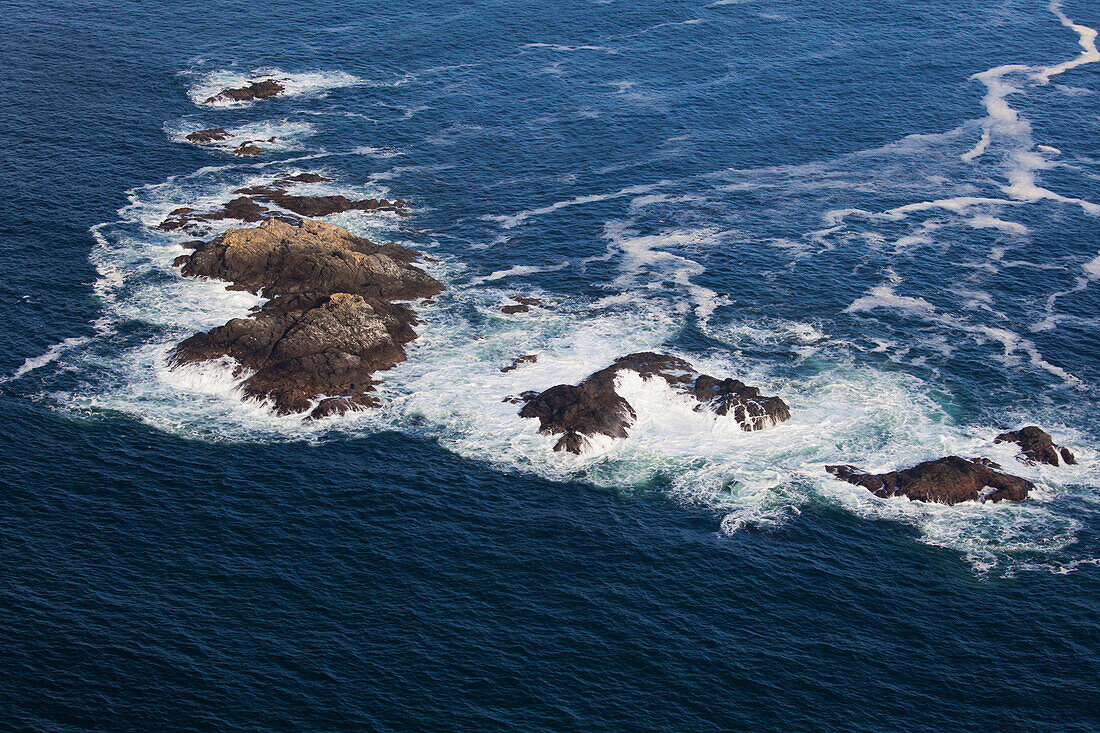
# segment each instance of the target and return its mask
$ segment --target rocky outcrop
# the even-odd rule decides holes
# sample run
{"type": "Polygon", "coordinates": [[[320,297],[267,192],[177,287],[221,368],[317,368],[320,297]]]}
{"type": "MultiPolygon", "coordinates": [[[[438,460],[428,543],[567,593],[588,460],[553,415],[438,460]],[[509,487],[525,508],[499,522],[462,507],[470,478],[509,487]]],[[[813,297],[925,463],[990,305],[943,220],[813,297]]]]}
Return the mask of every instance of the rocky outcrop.
{"type": "Polygon", "coordinates": [[[325,222],[303,220],[298,226],[272,219],[255,228],[231,230],[177,260],[185,276],[220,279],[232,283],[231,288],[260,293],[270,298],[252,317],[234,319],[221,326],[183,341],[169,356],[173,366],[228,357],[236,361],[245,396],[271,400],[277,412],[284,414],[311,410],[310,417],[316,418],[374,404],[373,374],[405,360],[404,345],[415,338],[416,313],[396,301],[430,297],[442,291],[443,286],[414,264],[418,254],[395,244],[378,245],[325,222]]]}
{"type": "Polygon", "coordinates": [[[850,465],[827,466],[826,470],[838,478],[863,487],[882,498],[904,496],[912,500],[952,505],[964,501],[997,502],[1002,500],[1023,501],[1034,487],[1033,483],[1022,478],[1001,472],[998,464],[983,458],[968,459],[955,456],[924,462],[911,468],[882,474],[870,474],[850,465]]]}
{"type": "Polygon", "coordinates": [[[244,142],[239,147],[234,150],[234,155],[242,157],[252,157],[260,155],[264,151],[252,142],[244,142]]]}
{"type": "Polygon", "coordinates": [[[325,216],[354,210],[373,211],[389,211],[407,216],[406,207],[402,202],[383,199],[351,199],[342,195],[305,196],[290,193],[288,187],[295,179],[284,179],[274,184],[237,189],[236,193],[249,196],[257,201],[270,203],[303,216],[310,217],[325,216]]]}
{"type": "Polygon", "coordinates": [[[206,99],[207,104],[215,103],[223,101],[240,102],[267,99],[278,95],[285,90],[284,86],[275,80],[252,81],[248,86],[237,88],[226,88],[219,93],[206,99]]]}
{"type": "Polygon", "coordinates": [[[211,128],[190,133],[184,138],[188,141],[197,144],[206,144],[223,140],[228,137],[228,132],[222,128],[211,128]]]}
{"type": "Polygon", "coordinates": [[[995,438],[995,443],[1009,442],[1018,444],[1021,448],[1020,455],[1020,460],[1029,464],[1043,463],[1055,466],[1059,466],[1059,456],[1068,465],[1076,464],[1075,456],[1069,449],[1056,445],[1050,435],[1037,426],[1027,426],[1017,431],[1002,433],[995,438]]]}
{"type": "MultiPolygon", "coordinates": [[[[238,195],[219,209],[202,211],[189,207],[180,207],[170,212],[157,228],[163,231],[183,230],[198,233],[207,229],[206,224],[210,222],[232,219],[248,223],[258,222],[270,218],[278,218],[293,224],[299,221],[299,216],[308,217],[324,216],[353,210],[393,212],[407,217],[405,202],[382,199],[350,199],[341,195],[307,196],[290,193],[296,184],[326,182],[330,179],[315,173],[302,173],[282,178],[271,184],[237,189],[234,193],[238,195]]],[[[257,147],[255,153],[261,152],[257,147]]]]}
{"type": "Polygon", "coordinates": [[[761,396],[759,389],[731,378],[720,379],[696,372],[685,360],[663,354],[644,352],[622,357],[610,366],[594,373],[576,385],[558,385],[536,394],[528,393],[520,397],[526,402],[519,414],[526,418],[538,418],[541,432],[560,436],[554,450],[582,453],[588,438],[600,435],[623,439],[637,416],[633,406],[615,390],[616,377],[624,370],[634,371],[646,379],[660,378],[673,388],[698,400],[697,410],[708,410],[718,415],[730,415],[747,431],[759,430],[791,418],[789,408],[779,397],[761,396]]]}

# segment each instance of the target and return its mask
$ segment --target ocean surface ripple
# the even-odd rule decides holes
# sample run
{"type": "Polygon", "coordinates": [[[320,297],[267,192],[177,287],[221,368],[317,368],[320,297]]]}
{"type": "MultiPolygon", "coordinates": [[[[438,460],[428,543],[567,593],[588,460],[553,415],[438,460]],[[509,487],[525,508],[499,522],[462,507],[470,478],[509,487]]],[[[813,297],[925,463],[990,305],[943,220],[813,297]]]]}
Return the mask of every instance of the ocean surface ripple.
{"type": "Polygon", "coordinates": [[[823,6],[795,0],[451,5],[427,0],[382,7],[341,0],[323,7],[237,7],[231,24],[215,3],[179,13],[160,2],[22,9],[0,19],[3,170],[16,185],[1,204],[7,269],[0,290],[8,348],[0,357],[5,491],[0,492],[0,727],[16,730],[592,730],[1097,730],[1100,669],[1100,68],[1098,8],[1077,1],[823,6]],[[186,336],[247,314],[262,299],[210,281],[184,280],[172,265],[192,235],[156,228],[173,209],[224,204],[238,190],[309,170],[333,179],[301,186],[304,194],[405,199],[413,215],[355,211],[325,218],[373,241],[394,241],[430,255],[427,268],[448,290],[424,308],[408,361],[380,375],[380,408],[310,423],[240,398],[239,381],[224,362],[168,370],[167,352],[186,336]],[[759,433],[704,413],[660,382],[621,376],[618,389],[639,412],[629,436],[579,456],[559,453],[504,397],[579,379],[637,350],[667,350],[710,374],[735,376],[787,401],[793,419],[759,433]],[[1025,503],[941,505],[878,498],[823,471],[831,462],[889,471],[948,454],[987,456],[1039,486],[1025,503]],[[1074,467],[1023,466],[995,434],[1038,423],[1079,456],[1074,467]],[[222,88],[278,79],[284,94],[258,102],[211,101],[222,88]],[[515,295],[541,298],[548,307],[511,315],[499,309],[515,295]],[[226,137],[199,147],[186,135],[216,126],[226,137]],[[249,141],[264,148],[255,159],[233,155],[249,141]],[[525,353],[539,360],[500,372],[525,353]]]}

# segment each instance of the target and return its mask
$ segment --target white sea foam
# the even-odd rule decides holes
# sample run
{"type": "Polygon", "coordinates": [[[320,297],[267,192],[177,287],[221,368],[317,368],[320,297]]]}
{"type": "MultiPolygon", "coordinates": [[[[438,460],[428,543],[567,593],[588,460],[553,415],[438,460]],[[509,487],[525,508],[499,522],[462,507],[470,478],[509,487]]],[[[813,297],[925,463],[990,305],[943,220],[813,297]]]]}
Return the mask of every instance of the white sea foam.
{"type": "Polygon", "coordinates": [[[289,73],[277,68],[262,68],[247,72],[232,70],[219,70],[198,75],[188,91],[188,95],[192,102],[201,106],[230,107],[250,105],[254,102],[239,102],[215,98],[225,89],[246,87],[255,82],[274,81],[285,87],[279,96],[316,96],[333,89],[354,86],[365,83],[362,78],[340,71],[320,71],[289,73]]]}

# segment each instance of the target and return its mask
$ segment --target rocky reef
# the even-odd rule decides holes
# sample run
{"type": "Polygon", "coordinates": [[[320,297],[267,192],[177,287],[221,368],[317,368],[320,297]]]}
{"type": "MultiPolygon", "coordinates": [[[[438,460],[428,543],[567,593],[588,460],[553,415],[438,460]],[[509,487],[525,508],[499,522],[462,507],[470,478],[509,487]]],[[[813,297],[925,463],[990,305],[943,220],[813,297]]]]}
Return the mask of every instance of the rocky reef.
{"type": "Polygon", "coordinates": [[[718,415],[732,415],[745,431],[759,430],[791,418],[789,408],[779,397],[761,396],[760,390],[732,378],[720,379],[696,372],[690,364],[679,358],[664,354],[641,352],[619,358],[611,365],[594,373],[576,385],[556,385],[540,393],[526,393],[519,398],[526,402],[518,414],[525,418],[538,418],[541,432],[561,436],[554,447],[555,451],[583,452],[589,438],[599,435],[623,439],[637,416],[633,406],[615,390],[616,377],[624,370],[634,371],[645,379],[660,378],[676,391],[693,396],[699,403],[696,410],[708,410],[718,415]]]}
{"type": "Polygon", "coordinates": [[[241,188],[233,192],[238,196],[217,209],[203,211],[190,207],[180,207],[170,212],[157,228],[163,231],[183,230],[201,233],[209,222],[231,219],[247,223],[255,223],[271,218],[281,219],[290,223],[298,223],[301,217],[318,217],[355,210],[366,211],[388,211],[407,217],[407,205],[403,202],[384,199],[351,199],[342,195],[327,195],[311,196],[292,193],[297,184],[322,182],[332,180],[315,173],[304,173],[281,178],[270,184],[241,188]]]}
{"type": "Polygon", "coordinates": [[[395,244],[378,245],[328,223],[304,219],[296,224],[270,218],[255,228],[229,230],[212,241],[187,243],[194,251],[177,259],[183,275],[228,281],[231,288],[261,294],[269,298],[250,318],[237,318],[208,332],[197,334],[179,344],[169,357],[172,366],[230,357],[235,361],[246,397],[270,399],[279,414],[309,411],[313,419],[375,404],[373,374],[405,360],[404,345],[415,338],[416,315],[411,308],[398,302],[430,297],[442,291],[444,286],[415,265],[417,253],[395,244]]]}
{"type": "Polygon", "coordinates": [[[924,462],[907,469],[879,474],[866,473],[851,465],[834,465],[825,467],[827,471],[840,479],[865,488],[881,498],[903,496],[913,500],[951,505],[964,501],[997,502],[1002,500],[1023,501],[1035,485],[1026,479],[1001,472],[998,464],[983,458],[968,459],[956,456],[949,456],[924,462]]]}
{"type": "Polygon", "coordinates": [[[208,128],[210,129],[199,130],[186,135],[184,139],[196,144],[202,145],[220,141],[226,139],[229,134],[224,128],[208,128]]]}
{"type": "Polygon", "coordinates": [[[205,100],[207,104],[217,103],[222,101],[239,102],[267,99],[278,95],[285,91],[285,87],[277,81],[268,79],[268,80],[253,81],[247,86],[236,88],[227,88],[205,100]]]}
{"type": "Polygon", "coordinates": [[[1020,460],[1029,464],[1041,463],[1055,466],[1059,466],[1059,456],[1068,465],[1076,464],[1075,456],[1069,449],[1056,445],[1050,435],[1037,426],[1032,425],[1024,427],[1017,431],[1002,433],[995,438],[996,443],[1007,442],[1016,443],[1021,447],[1020,460]]]}

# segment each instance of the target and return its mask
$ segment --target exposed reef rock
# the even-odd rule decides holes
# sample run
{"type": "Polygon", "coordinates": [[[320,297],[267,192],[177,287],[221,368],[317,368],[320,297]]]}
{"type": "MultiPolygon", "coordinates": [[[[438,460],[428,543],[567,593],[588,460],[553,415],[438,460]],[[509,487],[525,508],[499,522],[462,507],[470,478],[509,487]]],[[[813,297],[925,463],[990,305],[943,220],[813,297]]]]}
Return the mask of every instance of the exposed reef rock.
{"type": "MultiPolygon", "coordinates": [[[[381,199],[350,199],[341,195],[306,196],[289,193],[296,184],[325,182],[333,180],[315,173],[302,173],[282,178],[272,184],[236,189],[237,197],[227,203],[220,209],[212,211],[200,211],[191,207],[182,207],[174,210],[156,227],[164,232],[181,229],[198,233],[209,228],[203,226],[209,222],[233,219],[248,223],[258,222],[270,218],[277,218],[293,224],[300,222],[299,217],[318,217],[354,210],[391,212],[407,217],[406,203],[381,199]]],[[[243,153],[238,149],[237,154],[257,154],[261,151],[256,147],[256,153],[243,153]]]]}
{"type": "Polygon", "coordinates": [[[968,459],[955,456],[949,456],[938,460],[926,461],[908,469],[880,474],[868,474],[851,465],[826,466],[826,470],[838,478],[863,487],[882,498],[904,496],[914,500],[951,505],[965,501],[995,502],[1003,500],[1022,501],[1034,487],[1033,483],[1022,478],[1001,472],[998,464],[983,458],[968,459]]]}
{"type": "Polygon", "coordinates": [[[518,357],[509,365],[501,368],[500,371],[503,373],[511,372],[517,369],[522,365],[526,363],[534,363],[538,361],[538,354],[529,354],[518,357]]]}
{"type": "Polygon", "coordinates": [[[539,307],[543,307],[544,303],[541,299],[522,296],[512,296],[511,300],[515,301],[515,304],[505,305],[499,310],[506,314],[511,314],[529,312],[532,306],[539,307]]]}
{"type": "Polygon", "coordinates": [[[1027,426],[1017,431],[1002,433],[996,437],[995,443],[1009,442],[1018,444],[1021,448],[1020,460],[1029,464],[1042,463],[1054,466],[1059,466],[1059,456],[1068,465],[1076,465],[1076,460],[1072,452],[1064,447],[1057,446],[1050,435],[1037,426],[1027,426]]]}
{"type": "Polygon", "coordinates": [[[260,155],[263,150],[251,142],[244,142],[234,151],[234,155],[244,157],[251,157],[260,155]]]}
{"type": "Polygon", "coordinates": [[[589,437],[600,435],[623,439],[637,416],[633,406],[615,391],[615,379],[623,369],[633,371],[647,379],[659,377],[679,392],[693,396],[699,403],[696,410],[708,410],[718,415],[732,415],[745,431],[759,430],[791,418],[788,406],[778,397],[761,396],[759,389],[730,378],[721,380],[695,371],[686,361],[668,355],[644,352],[619,358],[610,366],[594,373],[576,385],[557,385],[537,394],[526,393],[520,397],[527,402],[519,413],[522,417],[540,419],[540,432],[561,436],[554,450],[582,453],[589,437]]]}
{"type": "Polygon", "coordinates": [[[248,223],[258,222],[268,218],[280,218],[296,224],[297,219],[261,206],[249,197],[238,197],[225,204],[220,210],[210,213],[203,213],[191,207],[183,207],[173,210],[158,228],[164,231],[170,231],[178,229],[193,230],[208,222],[232,219],[248,223]]]}
{"type": "Polygon", "coordinates": [[[170,355],[171,366],[230,357],[239,364],[238,376],[248,375],[242,385],[246,397],[271,399],[280,415],[313,409],[309,417],[316,418],[374,404],[372,374],[405,360],[404,345],[415,338],[416,316],[409,307],[391,301],[426,298],[442,292],[443,286],[413,264],[419,255],[396,244],[377,245],[336,226],[306,219],[296,226],[273,218],[254,228],[229,231],[177,260],[185,276],[213,278],[232,282],[231,288],[259,293],[271,298],[250,318],[236,318],[219,327],[184,340],[170,355]]]}
{"type": "Polygon", "coordinates": [[[285,90],[283,85],[273,80],[264,80],[260,81],[254,81],[245,87],[235,88],[227,88],[217,94],[207,98],[206,103],[210,104],[222,101],[240,102],[266,99],[276,96],[285,90]]]}
{"type": "Polygon", "coordinates": [[[223,140],[228,137],[228,132],[222,128],[211,128],[190,133],[184,138],[188,141],[197,144],[206,144],[223,140]]]}
{"type": "Polygon", "coordinates": [[[307,196],[295,195],[288,192],[288,186],[299,180],[291,179],[282,179],[274,184],[238,189],[235,193],[246,195],[258,201],[270,203],[298,214],[309,217],[324,216],[354,210],[372,211],[381,210],[394,212],[403,216],[407,215],[405,204],[399,201],[390,201],[386,199],[350,199],[341,195],[307,196]]]}

